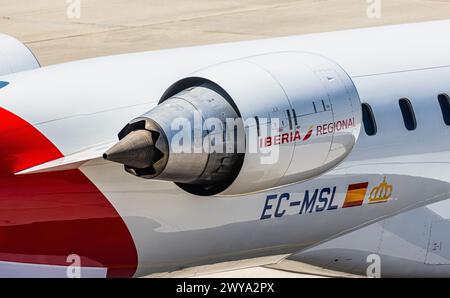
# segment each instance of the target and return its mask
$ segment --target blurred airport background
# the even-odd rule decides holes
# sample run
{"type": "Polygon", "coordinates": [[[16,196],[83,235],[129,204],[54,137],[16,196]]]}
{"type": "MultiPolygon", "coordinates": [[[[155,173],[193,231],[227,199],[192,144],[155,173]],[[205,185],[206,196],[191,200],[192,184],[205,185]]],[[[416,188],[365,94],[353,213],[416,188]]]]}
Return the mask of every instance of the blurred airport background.
{"type": "Polygon", "coordinates": [[[450,18],[450,0],[188,0],[0,0],[0,32],[12,35],[24,42],[32,49],[43,65],[47,65],[85,58],[130,52],[253,39],[373,26],[450,18]]]}

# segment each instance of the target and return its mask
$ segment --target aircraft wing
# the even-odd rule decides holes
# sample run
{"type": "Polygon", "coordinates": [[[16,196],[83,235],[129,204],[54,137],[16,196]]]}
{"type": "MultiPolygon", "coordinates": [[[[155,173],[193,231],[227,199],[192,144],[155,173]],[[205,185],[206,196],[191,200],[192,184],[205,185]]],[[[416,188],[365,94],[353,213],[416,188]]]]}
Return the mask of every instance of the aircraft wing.
{"type": "Polygon", "coordinates": [[[83,165],[85,165],[89,162],[102,162],[103,158],[102,156],[104,152],[114,145],[118,141],[110,141],[112,142],[103,143],[99,145],[87,148],[87,149],[68,155],[58,159],[54,160],[23,170],[19,172],[15,173],[15,175],[23,175],[50,172],[69,170],[76,169],[83,165]]]}

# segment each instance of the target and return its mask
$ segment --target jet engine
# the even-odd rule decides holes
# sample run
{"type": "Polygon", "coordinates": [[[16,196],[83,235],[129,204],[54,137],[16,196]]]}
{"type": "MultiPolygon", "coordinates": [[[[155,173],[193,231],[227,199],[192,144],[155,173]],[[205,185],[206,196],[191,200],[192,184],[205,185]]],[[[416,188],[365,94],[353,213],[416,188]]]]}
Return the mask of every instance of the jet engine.
{"type": "Polygon", "coordinates": [[[240,59],[211,66],[190,75],[169,87],[156,107],[130,122],[119,134],[120,141],[104,154],[105,159],[124,164],[127,172],[142,178],[172,181],[188,192],[198,195],[235,195],[260,191],[306,180],[327,172],[341,162],[351,151],[359,135],[361,126],[361,105],[357,91],[351,79],[340,66],[324,57],[310,53],[290,52],[279,52],[240,59]]]}
{"type": "Polygon", "coordinates": [[[26,70],[34,69],[40,67],[39,63],[31,51],[22,43],[12,37],[8,36],[9,35],[0,34],[0,76],[26,70]]]}

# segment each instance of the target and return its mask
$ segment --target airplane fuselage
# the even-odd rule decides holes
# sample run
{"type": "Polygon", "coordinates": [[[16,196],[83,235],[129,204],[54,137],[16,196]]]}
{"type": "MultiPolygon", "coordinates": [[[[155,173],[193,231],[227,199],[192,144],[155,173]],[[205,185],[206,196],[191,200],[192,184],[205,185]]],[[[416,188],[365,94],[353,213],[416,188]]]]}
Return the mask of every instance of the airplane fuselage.
{"type": "MultiPolygon", "coordinates": [[[[403,211],[448,198],[450,189],[447,165],[450,160],[450,128],[443,120],[437,95],[450,93],[450,43],[442,38],[450,28],[450,21],[396,26],[237,43],[132,54],[79,61],[1,77],[9,85],[0,89],[0,134],[2,141],[0,148],[0,207],[2,211],[0,226],[0,267],[28,270],[39,275],[65,274],[69,255],[81,256],[82,273],[86,276],[139,276],[159,272],[178,270],[185,267],[260,256],[291,253],[403,211]],[[156,106],[165,90],[176,81],[208,66],[245,57],[285,51],[292,52],[309,52],[324,56],[338,64],[351,78],[362,102],[371,106],[376,123],[376,134],[369,136],[362,127],[357,141],[349,156],[333,170],[314,179],[254,193],[229,196],[197,196],[187,193],[172,182],[145,180],[127,174],[121,165],[103,161],[89,163],[77,169],[28,175],[15,175],[15,173],[96,145],[117,140],[117,134],[127,122],[156,106]],[[417,127],[413,130],[407,130],[398,100],[408,98],[414,110],[417,127]]],[[[310,133],[311,139],[351,124],[351,119],[339,119],[340,123],[330,122],[315,126],[310,133]]],[[[295,134],[278,140],[296,141],[295,134]]]]}

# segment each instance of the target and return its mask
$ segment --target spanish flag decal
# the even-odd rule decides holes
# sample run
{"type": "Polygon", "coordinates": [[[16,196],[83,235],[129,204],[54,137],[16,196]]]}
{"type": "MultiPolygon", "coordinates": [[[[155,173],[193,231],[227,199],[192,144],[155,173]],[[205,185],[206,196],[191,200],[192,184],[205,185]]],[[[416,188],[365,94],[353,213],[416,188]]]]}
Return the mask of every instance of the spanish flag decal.
{"type": "Polygon", "coordinates": [[[345,208],[357,206],[361,206],[364,200],[366,193],[368,185],[368,181],[364,183],[352,184],[348,186],[348,190],[345,199],[344,203],[342,208],[345,208]]]}

